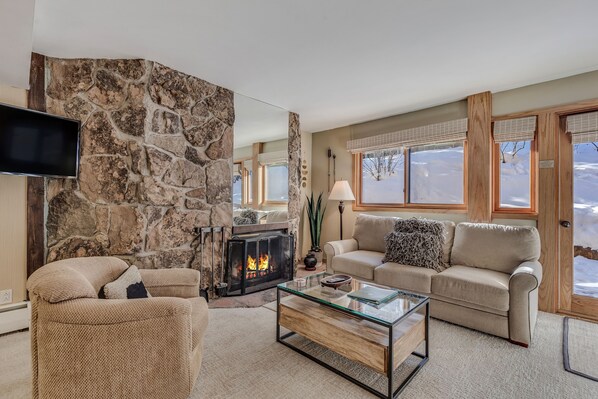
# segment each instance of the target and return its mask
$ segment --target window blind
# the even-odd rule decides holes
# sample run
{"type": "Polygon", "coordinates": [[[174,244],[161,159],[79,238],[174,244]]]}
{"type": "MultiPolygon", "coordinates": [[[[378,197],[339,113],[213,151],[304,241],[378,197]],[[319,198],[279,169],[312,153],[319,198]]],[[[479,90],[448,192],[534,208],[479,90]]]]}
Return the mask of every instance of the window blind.
{"type": "Polygon", "coordinates": [[[410,147],[433,144],[460,141],[464,141],[467,137],[467,118],[403,130],[374,136],[360,139],[351,140],[347,142],[347,149],[352,153],[359,153],[368,151],[381,150],[400,147],[410,147]]]}
{"type": "Polygon", "coordinates": [[[286,163],[288,162],[288,151],[276,151],[274,152],[262,153],[258,155],[258,160],[261,165],[266,165],[286,163]]]}
{"type": "Polygon", "coordinates": [[[598,142],[598,112],[591,112],[567,116],[567,132],[572,135],[572,143],[577,144],[593,142],[598,142]]]}
{"type": "Polygon", "coordinates": [[[528,117],[514,119],[494,121],[493,136],[495,142],[510,142],[529,141],[534,140],[536,128],[536,116],[528,117]]]}
{"type": "Polygon", "coordinates": [[[252,161],[250,158],[249,160],[245,160],[243,163],[244,168],[249,171],[253,170],[252,169],[252,161]]]}

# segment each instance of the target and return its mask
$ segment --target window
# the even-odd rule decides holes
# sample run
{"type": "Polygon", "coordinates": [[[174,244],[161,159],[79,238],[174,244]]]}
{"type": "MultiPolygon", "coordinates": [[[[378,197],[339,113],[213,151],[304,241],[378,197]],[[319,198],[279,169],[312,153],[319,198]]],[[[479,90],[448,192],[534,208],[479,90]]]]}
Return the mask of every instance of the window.
{"type": "Polygon", "coordinates": [[[533,141],[519,141],[517,142],[503,142],[495,144],[497,153],[495,162],[499,163],[495,166],[497,175],[495,181],[496,210],[507,209],[532,209],[532,167],[533,141]]]}
{"type": "Polygon", "coordinates": [[[356,172],[360,179],[356,180],[357,194],[357,208],[369,209],[376,208],[444,208],[465,209],[465,145],[463,141],[450,143],[418,146],[410,148],[398,148],[359,153],[355,157],[358,168],[356,172]]]}
{"type": "Polygon", "coordinates": [[[430,145],[411,148],[409,152],[409,169],[410,173],[409,186],[410,191],[409,195],[410,203],[417,204],[464,204],[464,143],[451,143],[453,144],[430,145]]]}
{"type": "Polygon", "coordinates": [[[493,181],[494,213],[518,214],[534,213],[536,209],[535,181],[536,171],[536,150],[535,146],[536,116],[513,119],[498,119],[493,124],[493,138],[494,142],[493,161],[493,181]]]}
{"type": "Polygon", "coordinates": [[[288,163],[281,163],[279,164],[269,164],[264,166],[264,194],[265,202],[275,203],[278,202],[288,202],[288,163]]]}
{"type": "Polygon", "coordinates": [[[404,204],[404,177],[405,157],[402,149],[392,149],[379,151],[364,153],[362,157],[362,194],[361,199],[363,203],[372,204],[404,204]]]}

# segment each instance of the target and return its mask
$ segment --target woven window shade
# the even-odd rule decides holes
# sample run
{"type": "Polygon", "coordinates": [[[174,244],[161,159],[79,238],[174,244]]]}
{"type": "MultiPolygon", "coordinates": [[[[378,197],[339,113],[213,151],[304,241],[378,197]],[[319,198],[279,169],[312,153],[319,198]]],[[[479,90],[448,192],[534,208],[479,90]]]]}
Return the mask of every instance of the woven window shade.
{"type": "Polygon", "coordinates": [[[495,142],[509,142],[530,141],[534,139],[536,128],[536,116],[520,118],[515,119],[503,120],[494,122],[493,135],[495,142]]]}
{"type": "Polygon", "coordinates": [[[398,131],[380,135],[359,139],[351,140],[347,142],[347,149],[352,153],[357,153],[401,147],[411,147],[432,144],[461,141],[466,140],[467,134],[467,118],[430,125],[398,131]]]}
{"type": "Polygon", "coordinates": [[[249,171],[253,170],[252,169],[252,160],[245,160],[243,163],[244,168],[249,171]]]}
{"type": "Polygon", "coordinates": [[[573,144],[577,144],[593,142],[598,142],[598,112],[592,112],[567,116],[567,130],[572,136],[572,140],[573,144]]]}
{"type": "Polygon", "coordinates": [[[258,160],[261,165],[266,165],[286,163],[288,162],[288,155],[287,151],[275,151],[277,152],[262,153],[258,155],[258,160]]]}

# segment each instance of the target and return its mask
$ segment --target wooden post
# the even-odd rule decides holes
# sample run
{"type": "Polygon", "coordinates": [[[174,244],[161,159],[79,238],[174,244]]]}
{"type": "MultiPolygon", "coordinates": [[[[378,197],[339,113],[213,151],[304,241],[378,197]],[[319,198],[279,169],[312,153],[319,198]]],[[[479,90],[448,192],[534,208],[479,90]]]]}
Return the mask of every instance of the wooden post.
{"type": "MultiPolygon", "coordinates": [[[[30,275],[45,263],[44,222],[44,201],[45,191],[44,178],[40,177],[27,177],[27,275],[30,275]]],[[[45,56],[32,52],[30,72],[30,88],[28,92],[28,108],[38,111],[46,112],[45,91],[45,56]]]]}
{"type": "Polygon", "coordinates": [[[472,222],[490,222],[492,215],[492,177],[491,173],[492,155],[491,125],[492,117],[492,99],[490,91],[468,96],[468,137],[467,141],[468,173],[468,220],[472,222]]]}
{"type": "Polygon", "coordinates": [[[260,185],[261,178],[261,173],[259,173],[260,169],[258,158],[259,154],[263,151],[263,143],[254,143],[252,146],[252,176],[251,185],[250,189],[252,193],[252,209],[259,209],[260,205],[260,201],[262,194],[266,194],[259,188],[264,186],[262,181],[260,185]]]}

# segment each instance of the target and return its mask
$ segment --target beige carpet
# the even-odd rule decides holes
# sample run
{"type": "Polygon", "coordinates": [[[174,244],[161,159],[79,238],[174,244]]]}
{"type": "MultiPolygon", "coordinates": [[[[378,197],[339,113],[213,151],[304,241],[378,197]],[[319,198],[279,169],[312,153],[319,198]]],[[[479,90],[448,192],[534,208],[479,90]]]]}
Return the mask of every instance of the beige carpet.
{"type": "Polygon", "coordinates": [[[575,371],[585,374],[594,378],[598,378],[598,324],[576,319],[568,318],[568,351],[570,368],[575,371]]]}
{"type": "MultiPolygon", "coordinates": [[[[598,398],[598,384],[564,371],[562,363],[562,318],[553,314],[540,313],[533,344],[529,350],[511,344],[504,340],[435,320],[431,321],[431,359],[402,394],[403,398],[598,398]]],[[[205,342],[206,352],[201,375],[191,398],[235,398],[318,399],[373,398],[369,394],[333,373],[274,341],[276,313],[263,307],[238,309],[210,309],[210,325],[205,342]]],[[[0,398],[28,398],[30,392],[29,379],[29,334],[25,332],[0,337],[0,398]]]]}

